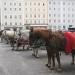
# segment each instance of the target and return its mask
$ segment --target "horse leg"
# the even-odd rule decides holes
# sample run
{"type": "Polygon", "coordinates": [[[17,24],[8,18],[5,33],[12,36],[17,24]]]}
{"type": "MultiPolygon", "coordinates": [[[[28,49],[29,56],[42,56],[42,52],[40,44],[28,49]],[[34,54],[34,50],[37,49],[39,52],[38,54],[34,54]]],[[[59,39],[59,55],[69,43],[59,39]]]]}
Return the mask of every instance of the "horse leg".
{"type": "Polygon", "coordinates": [[[14,44],[12,42],[12,50],[14,50],[14,44]]]}
{"type": "Polygon", "coordinates": [[[32,51],[33,51],[32,55],[35,56],[35,48],[33,48],[32,51]]]}
{"type": "Polygon", "coordinates": [[[36,48],[35,53],[36,58],[39,58],[38,52],[38,48],[36,48]]]}
{"type": "Polygon", "coordinates": [[[59,52],[56,52],[56,56],[58,64],[58,69],[56,70],[61,71],[62,71],[60,60],[60,57],[59,52]]]}
{"type": "Polygon", "coordinates": [[[23,51],[25,47],[25,46],[24,44],[23,47],[23,51]]]}
{"type": "Polygon", "coordinates": [[[74,65],[74,50],[72,50],[72,63],[70,64],[74,65]]]}
{"type": "Polygon", "coordinates": [[[48,50],[47,50],[48,62],[46,65],[49,69],[51,66],[51,52],[50,54],[48,50]]]}
{"type": "Polygon", "coordinates": [[[19,43],[17,43],[16,48],[16,50],[19,50],[19,45],[20,47],[19,43]]]}
{"type": "Polygon", "coordinates": [[[52,65],[50,69],[53,70],[55,69],[55,58],[54,53],[51,57],[52,61],[52,65]]]}

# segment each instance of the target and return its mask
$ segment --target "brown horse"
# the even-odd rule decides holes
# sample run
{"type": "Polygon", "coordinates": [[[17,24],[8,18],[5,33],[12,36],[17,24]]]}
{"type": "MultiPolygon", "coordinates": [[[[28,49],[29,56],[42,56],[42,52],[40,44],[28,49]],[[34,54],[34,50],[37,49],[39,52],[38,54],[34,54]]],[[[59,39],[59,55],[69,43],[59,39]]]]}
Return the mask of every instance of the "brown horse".
{"type": "MultiPolygon", "coordinates": [[[[59,53],[60,49],[63,49],[64,45],[64,41],[63,43],[64,38],[62,36],[64,35],[59,32],[52,32],[51,30],[41,29],[35,29],[37,30],[34,29],[30,31],[33,33],[31,33],[29,39],[30,37],[30,42],[32,43],[36,40],[39,39],[39,38],[44,40],[45,42],[45,44],[47,52],[48,58],[48,62],[47,66],[50,67],[52,68],[50,69],[54,69],[55,65],[55,56],[56,56],[58,64],[58,69],[60,70],[61,69],[60,58],[59,53]],[[51,65],[51,59],[53,63],[52,67],[51,65]]],[[[33,44],[31,44],[31,45],[32,45],[33,44]]]]}

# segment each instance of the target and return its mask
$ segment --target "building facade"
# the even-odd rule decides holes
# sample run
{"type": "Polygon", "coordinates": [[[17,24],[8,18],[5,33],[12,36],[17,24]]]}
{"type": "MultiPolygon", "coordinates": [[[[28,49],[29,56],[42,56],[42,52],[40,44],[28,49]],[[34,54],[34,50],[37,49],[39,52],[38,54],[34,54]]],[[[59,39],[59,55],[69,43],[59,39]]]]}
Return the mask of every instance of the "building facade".
{"type": "Polygon", "coordinates": [[[40,27],[47,27],[48,25],[48,11],[47,6],[48,8],[47,4],[47,0],[36,0],[38,1],[34,0],[24,0],[24,24],[27,25],[34,27],[37,27],[35,26],[40,27]]]}
{"type": "Polygon", "coordinates": [[[24,0],[2,0],[1,7],[2,11],[1,9],[1,29],[12,28],[22,28],[24,25],[24,11],[23,6],[24,8],[23,1],[24,0]]]}
{"type": "Polygon", "coordinates": [[[1,6],[2,6],[1,9],[2,7],[1,14],[1,29],[12,28],[20,28],[24,27],[22,28],[26,27],[27,28],[31,26],[36,27],[36,26],[39,27],[43,27],[47,28],[48,22],[48,13],[47,6],[48,8],[47,4],[47,0],[36,0],[38,1],[34,0],[3,0],[1,6]]]}
{"type": "Polygon", "coordinates": [[[1,0],[0,2],[0,31],[1,29],[1,0]]]}
{"type": "Polygon", "coordinates": [[[36,0],[38,1],[34,0],[1,0],[1,29],[8,28],[20,28],[18,29],[24,28],[28,28],[32,26],[33,27],[37,27],[41,28],[42,27],[47,28],[48,26],[48,29],[57,30],[68,30],[69,27],[75,27],[75,0],[36,0]]]}
{"type": "Polygon", "coordinates": [[[48,27],[49,29],[58,30],[68,30],[69,27],[75,27],[75,0],[48,0],[48,27]]]}

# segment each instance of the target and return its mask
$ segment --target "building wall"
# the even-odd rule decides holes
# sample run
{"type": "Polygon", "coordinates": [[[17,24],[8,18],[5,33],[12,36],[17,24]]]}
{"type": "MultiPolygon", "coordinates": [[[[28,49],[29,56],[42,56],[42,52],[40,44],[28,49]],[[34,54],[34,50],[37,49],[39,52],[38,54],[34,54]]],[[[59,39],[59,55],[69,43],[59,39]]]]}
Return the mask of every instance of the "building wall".
{"type": "Polygon", "coordinates": [[[63,31],[63,29],[67,30],[68,28],[69,27],[70,27],[75,25],[75,0],[48,0],[48,28],[50,28],[54,30],[62,29],[63,31]]]}
{"type": "Polygon", "coordinates": [[[1,0],[0,2],[0,31],[1,29],[1,0]]]}
{"type": "Polygon", "coordinates": [[[4,27],[23,27],[24,23],[24,12],[23,5],[24,7],[23,2],[23,0],[2,0],[2,4],[1,7],[2,5],[1,16],[1,26],[2,24],[1,28],[4,29],[4,27]]]}
{"type": "Polygon", "coordinates": [[[47,0],[36,0],[38,1],[34,0],[24,0],[24,23],[25,25],[38,26],[46,26],[47,28],[48,22],[48,11],[47,6],[48,8],[47,4],[47,0]]]}

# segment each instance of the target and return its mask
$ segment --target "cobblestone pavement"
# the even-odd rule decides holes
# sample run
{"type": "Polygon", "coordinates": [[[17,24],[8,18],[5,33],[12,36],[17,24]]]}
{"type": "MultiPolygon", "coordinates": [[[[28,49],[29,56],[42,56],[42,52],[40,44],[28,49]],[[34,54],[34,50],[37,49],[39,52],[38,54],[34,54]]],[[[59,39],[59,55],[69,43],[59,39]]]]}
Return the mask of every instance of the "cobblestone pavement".
{"type": "MultiPolygon", "coordinates": [[[[69,55],[65,55],[64,52],[61,56],[61,60],[63,71],[59,73],[55,70],[53,71],[52,71],[45,66],[45,65],[47,62],[47,55],[45,50],[43,50],[41,51],[40,49],[39,54],[40,58],[36,59],[36,58],[32,56],[32,51],[26,51],[28,50],[24,51],[12,51],[10,45],[4,44],[5,43],[0,43],[0,75],[75,75],[75,66],[73,66],[69,63],[71,63],[71,56],[69,55]]],[[[57,61],[56,63],[56,68],[57,66],[57,61]]]]}

